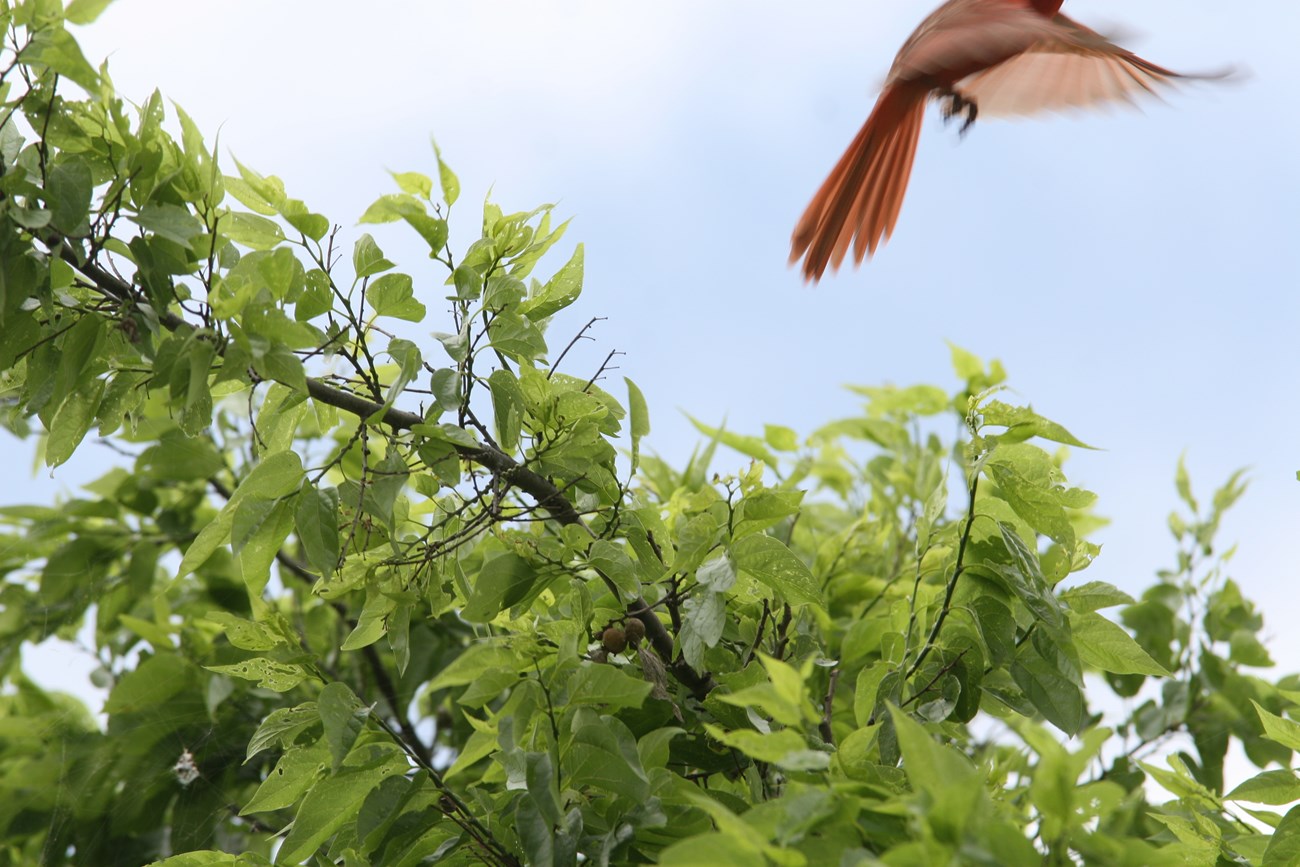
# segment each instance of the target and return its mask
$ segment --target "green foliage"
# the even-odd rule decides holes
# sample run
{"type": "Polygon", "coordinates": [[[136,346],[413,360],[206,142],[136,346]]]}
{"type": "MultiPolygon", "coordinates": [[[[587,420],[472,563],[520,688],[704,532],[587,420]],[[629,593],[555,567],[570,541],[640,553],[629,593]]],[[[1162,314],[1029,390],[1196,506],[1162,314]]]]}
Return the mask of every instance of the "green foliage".
{"type": "Polygon", "coordinates": [[[579,300],[584,275],[581,245],[548,277],[533,276],[565,232],[548,207],[512,214],[486,202],[477,239],[462,253],[447,242],[460,183],[435,148],[429,174],[403,171],[360,220],[412,229],[445,274],[441,287],[400,271],[369,233],[350,240],[274,178],[237,163],[226,175],[190,118],[155,95],[130,109],[81,54],[64,23],[91,21],[107,2],[25,2],[0,6],[7,33],[0,153],[0,420],[17,435],[41,434],[48,465],[64,463],[94,434],[128,457],[66,503],[1,509],[0,864],[524,864],[807,865],[1295,863],[1300,813],[1268,811],[1300,799],[1291,753],[1300,749],[1300,683],[1263,680],[1262,618],[1228,574],[1215,532],[1245,483],[1234,475],[1202,511],[1180,462],[1175,485],[1187,512],[1170,518],[1179,558],[1139,599],[1081,575],[1095,559],[1093,495],[1066,480],[1065,447],[1087,447],[1061,425],[1001,399],[1005,371],[953,346],[957,387],[862,387],[863,412],[802,435],[783,425],[748,435],[696,422],[708,441],[682,469],[643,452],[650,409],[630,379],[625,402],[602,388],[604,370],[569,373],[547,337],[551,317],[579,300]],[[40,689],[20,672],[23,642],[84,636],[100,664],[104,725],[74,700],[40,689]],[[1262,772],[1225,792],[1225,758],[1234,739],[1262,772]],[[413,326],[446,309],[431,342],[413,326]]]}

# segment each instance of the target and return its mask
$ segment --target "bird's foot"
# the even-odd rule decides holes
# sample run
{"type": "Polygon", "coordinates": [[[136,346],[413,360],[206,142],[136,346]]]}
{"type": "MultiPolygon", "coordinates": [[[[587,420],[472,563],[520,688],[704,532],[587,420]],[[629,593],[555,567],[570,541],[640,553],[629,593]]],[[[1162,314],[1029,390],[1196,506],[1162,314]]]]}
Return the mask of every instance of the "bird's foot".
{"type": "Polygon", "coordinates": [[[953,118],[964,115],[963,121],[958,134],[963,137],[975,123],[978,113],[978,107],[975,101],[967,98],[955,91],[947,93],[947,99],[941,109],[942,114],[945,124],[949,123],[953,118]]]}

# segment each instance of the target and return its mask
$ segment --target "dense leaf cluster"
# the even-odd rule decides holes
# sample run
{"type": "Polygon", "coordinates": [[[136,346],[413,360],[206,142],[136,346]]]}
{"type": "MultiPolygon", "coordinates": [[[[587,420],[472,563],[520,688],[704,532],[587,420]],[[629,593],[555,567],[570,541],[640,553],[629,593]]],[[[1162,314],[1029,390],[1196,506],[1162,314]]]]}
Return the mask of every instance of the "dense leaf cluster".
{"type": "Polygon", "coordinates": [[[957,387],[862,388],[863,412],[805,434],[771,425],[758,437],[696,423],[707,440],[683,469],[641,452],[650,414],[632,381],[608,393],[606,367],[574,376],[562,364],[574,338],[549,343],[547,324],[582,292],[582,247],[545,279],[533,274],[565,231],[546,208],[511,215],[485,204],[479,237],[461,255],[447,241],[459,181],[435,152],[432,173],[402,172],[361,222],[405,224],[426,246],[439,275],[401,273],[369,234],[351,241],[273,178],[239,165],[226,175],[192,121],[177,107],[173,134],[158,93],[130,108],[83,55],[64,23],[90,21],[107,0],[0,4],[7,39],[0,67],[0,420],[18,435],[39,434],[51,468],[98,438],[123,457],[69,502],[0,509],[0,678],[0,863],[330,864],[997,865],[1291,864],[1300,856],[1300,811],[1271,812],[1300,798],[1291,754],[1300,748],[1300,681],[1271,682],[1249,672],[1272,664],[1257,637],[1263,620],[1230,577],[1214,541],[1221,515],[1245,489],[1236,475],[1202,509],[1180,464],[1176,487],[1186,510],[1170,518],[1179,558],[1139,599],[1081,575],[1097,555],[1092,494],[1069,484],[1062,468],[1067,447],[1087,447],[1063,427],[1005,399],[1003,369],[953,348],[957,387]],[[101,717],[23,677],[21,645],[54,635],[87,640],[108,698],[101,717]],[[1263,772],[1226,792],[1224,760],[1234,740],[1263,772]]]}

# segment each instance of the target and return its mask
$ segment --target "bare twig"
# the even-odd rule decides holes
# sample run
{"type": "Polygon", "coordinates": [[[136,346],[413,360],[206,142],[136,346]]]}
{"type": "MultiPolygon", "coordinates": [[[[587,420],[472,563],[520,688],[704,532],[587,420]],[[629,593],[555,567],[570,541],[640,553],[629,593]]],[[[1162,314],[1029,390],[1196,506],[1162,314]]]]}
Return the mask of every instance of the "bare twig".
{"type": "Polygon", "coordinates": [[[838,667],[831,671],[827,692],[823,701],[823,714],[819,729],[825,744],[834,745],[834,739],[831,721],[835,694],[841,671],[838,667]]]}
{"type": "Polygon", "coordinates": [[[593,327],[596,322],[600,321],[604,321],[606,317],[593,317],[582,327],[556,359],[547,374],[548,381],[557,370],[567,354],[580,339],[593,339],[586,336],[586,332],[593,327]]]}

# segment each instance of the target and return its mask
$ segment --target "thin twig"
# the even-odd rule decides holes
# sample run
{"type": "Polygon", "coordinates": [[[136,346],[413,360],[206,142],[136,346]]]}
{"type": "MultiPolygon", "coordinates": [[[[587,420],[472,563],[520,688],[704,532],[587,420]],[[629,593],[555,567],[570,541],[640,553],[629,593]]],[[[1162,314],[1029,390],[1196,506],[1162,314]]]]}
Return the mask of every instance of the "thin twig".
{"type": "Polygon", "coordinates": [[[557,370],[564,358],[577,342],[585,337],[585,333],[599,321],[604,321],[607,317],[592,317],[579,331],[560,354],[552,365],[547,374],[548,381],[557,370]]]}
{"type": "Polygon", "coordinates": [[[827,692],[823,701],[823,714],[819,729],[824,742],[829,745],[834,745],[833,731],[831,723],[833,706],[836,689],[841,672],[838,667],[831,671],[827,692]]]}
{"type": "Polygon", "coordinates": [[[915,674],[931,650],[935,647],[941,629],[951,609],[951,604],[958,582],[965,568],[964,559],[976,514],[976,497],[980,473],[980,466],[978,460],[972,469],[972,474],[969,489],[969,502],[965,525],[959,544],[958,552],[953,574],[948,583],[943,604],[924,646],[921,649],[916,659],[906,672],[905,679],[915,674]]]}

